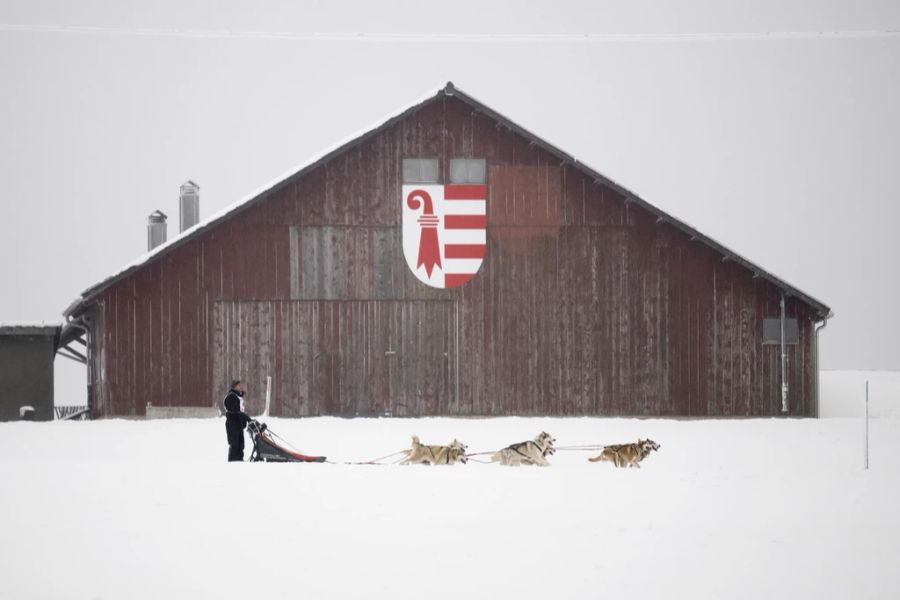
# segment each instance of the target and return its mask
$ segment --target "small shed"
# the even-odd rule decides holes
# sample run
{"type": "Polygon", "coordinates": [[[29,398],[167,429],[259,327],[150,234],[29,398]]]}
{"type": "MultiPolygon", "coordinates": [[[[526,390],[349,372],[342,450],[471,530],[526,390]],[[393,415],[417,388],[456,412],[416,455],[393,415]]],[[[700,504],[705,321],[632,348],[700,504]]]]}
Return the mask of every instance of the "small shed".
{"type": "Polygon", "coordinates": [[[0,398],[0,421],[9,421],[18,420],[25,416],[41,421],[49,421],[54,419],[54,359],[61,329],[58,324],[0,324],[0,389],[4,390],[0,398]],[[25,408],[31,407],[33,412],[25,408]]]}

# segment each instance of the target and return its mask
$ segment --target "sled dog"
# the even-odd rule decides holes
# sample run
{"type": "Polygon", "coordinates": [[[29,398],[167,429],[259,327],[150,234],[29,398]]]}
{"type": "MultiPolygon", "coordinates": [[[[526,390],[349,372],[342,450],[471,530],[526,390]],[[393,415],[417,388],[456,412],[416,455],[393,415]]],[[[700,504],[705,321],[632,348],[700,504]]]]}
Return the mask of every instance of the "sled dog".
{"type": "Polygon", "coordinates": [[[542,432],[532,440],[513,444],[493,454],[491,458],[491,462],[498,462],[502,465],[516,466],[523,465],[529,465],[550,466],[546,458],[555,452],[553,445],[556,440],[548,432],[542,432]]]}
{"type": "Polygon", "coordinates": [[[421,443],[419,437],[415,435],[412,438],[412,445],[411,449],[407,451],[407,457],[401,464],[454,464],[458,462],[465,464],[467,460],[466,452],[467,446],[461,442],[455,439],[448,445],[444,446],[438,445],[425,445],[421,443]]]}
{"type": "Polygon", "coordinates": [[[598,456],[587,459],[592,462],[608,461],[613,463],[617,467],[631,467],[640,468],[639,463],[649,455],[651,451],[655,451],[659,449],[660,445],[652,440],[648,439],[644,440],[639,439],[637,443],[621,444],[606,446],[598,456]]]}

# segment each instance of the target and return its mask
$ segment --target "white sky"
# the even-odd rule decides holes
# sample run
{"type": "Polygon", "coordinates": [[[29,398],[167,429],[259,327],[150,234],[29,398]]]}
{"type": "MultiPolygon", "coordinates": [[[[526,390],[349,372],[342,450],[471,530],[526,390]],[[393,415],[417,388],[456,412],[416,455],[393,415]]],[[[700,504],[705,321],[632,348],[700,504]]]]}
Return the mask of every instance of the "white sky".
{"type": "MultiPolygon", "coordinates": [[[[258,32],[449,34],[595,33],[676,34],[900,30],[900,1],[801,2],[637,1],[609,2],[157,2],[144,7],[121,2],[27,2],[3,0],[0,11],[0,205],[5,222],[0,240],[0,320],[54,320],[81,291],[146,251],[146,216],[157,208],[170,215],[169,237],[177,232],[177,187],[190,177],[201,185],[201,217],[211,214],[329,145],[448,80],[657,205],[829,305],[837,314],[822,336],[823,368],[900,369],[900,346],[894,309],[900,305],[900,208],[900,35],[791,36],[786,39],[702,37],[684,40],[638,38],[615,41],[318,41],[268,38],[258,32]],[[160,29],[241,32],[237,35],[158,35],[160,29]]],[[[83,369],[75,364],[56,373],[67,384],[82,385],[83,369]]]]}

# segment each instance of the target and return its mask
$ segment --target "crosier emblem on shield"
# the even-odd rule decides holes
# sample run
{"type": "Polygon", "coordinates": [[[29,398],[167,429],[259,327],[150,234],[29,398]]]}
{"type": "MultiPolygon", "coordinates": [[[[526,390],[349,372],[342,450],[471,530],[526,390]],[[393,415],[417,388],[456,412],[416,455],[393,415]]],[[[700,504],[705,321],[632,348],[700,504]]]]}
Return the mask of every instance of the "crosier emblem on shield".
{"type": "Polygon", "coordinates": [[[402,236],[404,256],[409,267],[419,280],[430,286],[438,288],[453,288],[464,284],[478,272],[485,256],[486,240],[486,184],[431,184],[427,185],[403,185],[402,190],[402,236]]]}

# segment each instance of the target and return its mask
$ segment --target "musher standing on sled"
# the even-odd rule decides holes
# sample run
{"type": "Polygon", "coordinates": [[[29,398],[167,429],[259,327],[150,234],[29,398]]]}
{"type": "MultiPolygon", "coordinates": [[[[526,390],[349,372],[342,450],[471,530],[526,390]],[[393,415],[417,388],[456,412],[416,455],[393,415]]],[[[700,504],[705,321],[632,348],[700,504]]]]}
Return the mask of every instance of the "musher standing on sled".
{"type": "Polygon", "coordinates": [[[251,418],[242,411],[242,399],[244,395],[244,386],[240,380],[234,380],[229,391],[224,400],[224,405],[226,413],[226,433],[229,446],[228,461],[243,461],[244,441],[244,436],[243,432],[251,418]]]}

